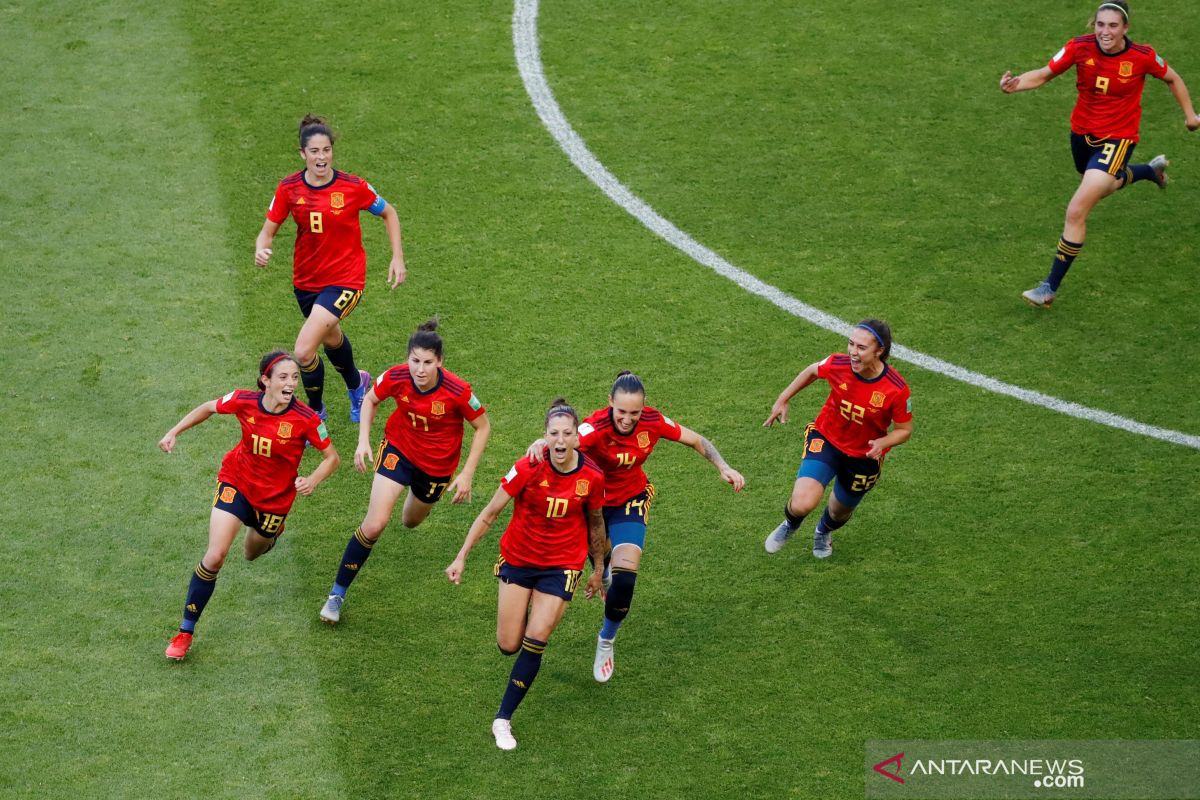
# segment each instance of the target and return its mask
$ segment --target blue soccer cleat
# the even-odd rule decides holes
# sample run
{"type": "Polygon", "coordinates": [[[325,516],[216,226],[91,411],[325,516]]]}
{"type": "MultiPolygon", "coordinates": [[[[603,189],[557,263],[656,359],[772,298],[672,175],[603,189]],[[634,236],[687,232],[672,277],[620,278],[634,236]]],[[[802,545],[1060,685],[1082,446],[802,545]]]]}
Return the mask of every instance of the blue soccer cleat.
{"type": "Polygon", "coordinates": [[[350,411],[349,413],[350,421],[356,423],[360,422],[361,414],[361,408],[366,392],[371,387],[372,377],[368,371],[359,369],[360,385],[356,390],[348,390],[348,394],[350,399],[350,411]]]}

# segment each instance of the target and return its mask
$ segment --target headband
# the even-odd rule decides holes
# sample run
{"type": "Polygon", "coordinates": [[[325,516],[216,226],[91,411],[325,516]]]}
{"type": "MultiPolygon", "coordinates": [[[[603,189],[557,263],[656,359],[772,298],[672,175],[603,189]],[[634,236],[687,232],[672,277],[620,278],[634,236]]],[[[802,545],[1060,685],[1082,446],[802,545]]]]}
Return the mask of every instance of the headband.
{"type": "Polygon", "coordinates": [[[282,360],[291,360],[292,356],[288,353],[284,352],[269,362],[263,370],[261,374],[265,377],[269,377],[272,369],[275,364],[282,360]]]}
{"type": "Polygon", "coordinates": [[[885,346],[883,341],[879,334],[870,326],[864,323],[859,323],[853,327],[864,329],[871,333],[878,343],[881,348],[885,346]]]}
{"type": "Polygon", "coordinates": [[[1116,10],[1121,13],[1126,22],[1128,23],[1128,13],[1120,6],[1114,3],[1106,3],[1102,3],[1098,8],[1097,12],[1106,9],[1116,10]]]}

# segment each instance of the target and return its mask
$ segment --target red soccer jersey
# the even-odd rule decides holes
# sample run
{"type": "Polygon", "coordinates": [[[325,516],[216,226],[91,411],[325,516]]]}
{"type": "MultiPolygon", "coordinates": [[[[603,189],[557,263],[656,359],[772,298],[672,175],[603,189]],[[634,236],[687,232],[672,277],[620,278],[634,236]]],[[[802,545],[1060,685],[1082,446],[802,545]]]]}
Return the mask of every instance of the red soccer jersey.
{"type": "Polygon", "coordinates": [[[849,356],[843,353],[830,355],[818,365],[817,375],[829,383],[831,391],[814,423],[817,430],[839,449],[850,456],[865,457],[870,448],[869,441],[886,435],[892,422],[907,422],[912,419],[910,391],[906,382],[895,370],[886,364],[883,373],[874,379],[864,379],[852,371],[849,356]]]}
{"type": "Polygon", "coordinates": [[[296,492],[294,483],[307,441],[319,450],[323,450],[331,444],[325,425],[314,411],[295,398],[283,412],[269,413],[262,406],[263,391],[234,390],[217,401],[217,413],[237,415],[242,431],[242,441],[224,456],[217,479],[231,484],[239,490],[256,510],[286,516],[292,505],[296,492]]]}
{"type": "Polygon", "coordinates": [[[1071,128],[1074,133],[1087,134],[1103,139],[1121,139],[1138,140],[1141,114],[1141,98],[1147,74],[1162,79],[1169,68],[1151,47],[1133,43],[1126,38],[1126,48],[1117,54],[1105,54],[1097,43],[1095,35],[1090,34],[1072,39],[1049,61],[1048,66],[1056,76],[1066,71],[1074,64],[1076,68],[1078,98],[1071,117],[1071,128]]]}
{"type": "Polygon", "coordinates": [[[628,435],[619,434],[613,422],[610,407],[594,411],[579,427],[580,449],[599,464],[606,477],[605,506],[617,506],[623,504],[643,491],[648,483],[648,478],[642,466],[661,437],[677,442],[681,435],[680,426],[653,407],[645,406],[636,426],[628,435]]]}
{"type": "Polygon", "coordinates": [[[594,461],[580,453],[578,466],[571,472],[561,473],[551,463],[547,452],[545,459],[533,465],[528,458],[521,458],[501,481],[501,486],[514,500],[513,516],[500,540],[500,552],[505,561],[513,566],[581,570],[588,553],[588,509],[602,505],[605,488],[605,475],[594,461]]]}
{"type": "Polygon", "coordinates": [[[440,369],[438,379],[433,388],[422,393],[413,381],[407,364],[392,367],[378,377],[373,389],[381,401],[389,396],[395,399],[396,407],[387,420],[385,434],[388,441],[402,452],[404,456],[421,470],[433,477],[451,476],[460,461],[464,422],[476,419],[487,411],[473,393],[470,385],[448,370],[440,369]]]}
{"type": "Polygon", "coordinates": [[[294,286],[303,291],[318,291],[331,285],[361,290],[365,287],[366,256],[362,245],[359,212],[382,200],[369,183],[359,177],[334,170],[334,179],[322,187],[312,187],[305,181],[304,170],[288,177],[279,184],[267,212],[267,218],[280,225],[290,214],[298,225],[294,249],[294,286]]]}

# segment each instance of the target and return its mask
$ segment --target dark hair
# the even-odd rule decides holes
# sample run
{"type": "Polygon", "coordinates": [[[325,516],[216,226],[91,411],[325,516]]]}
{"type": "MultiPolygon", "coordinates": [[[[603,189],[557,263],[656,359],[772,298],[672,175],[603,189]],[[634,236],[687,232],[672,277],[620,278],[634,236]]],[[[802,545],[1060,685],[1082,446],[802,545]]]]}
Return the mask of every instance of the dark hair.
{"type": "Polygon", "coordinates": [[[1129,25],[1129,7],[1126,0],[1105,0],[1092,15],[1088,23],[1088,29],[1094,28],[1099,13],[1107,7],[1115,6],[1121,11],[1126,25],[1129,25]]]}
{"type": "Polygon", "coordinates": [[[409,338],[407,345],[407,353],[411,354],[415,348],[425,349],[434,353],[440,360],[443,356],[443,340],[436,332],[439,322],[436,317],[430,319],[419,325],[417,329],[409,338]]]}
{"type": "Polygon", "coordinates": [[[267,354],[260,359],[257,382],[257,385],[260,390],[265,390],[266,386],[264,378],[270,378],[279,362],[286,360],[298,363],[292,355],[286,350],[276,350],[267,354]]]}
{"type": "Polygon", "coordinates": [[[580,424],[580,420],[577,413],[566,398],[559,397],[552,401],[546,414],[545,421],[545,426],[548,426],[551,419],[560,416],[566,416],[572,419],[576,427],[580,424]]]}
{"type": "Polygon", "coordinates": [[[892,345],[892,333],[889,325],[884,321],[873,318],[869,318],[861,321],[855,325],[855,328],[865,329],[871,333],[877,342],[883,349],[881,360],[886,362],[890,354],[890,350],[892,345]]]}
{"type": "Polygon", "coordinates": [[[624,370],[618,373],[609,395],[615,397],[618,391],[634,394],[639,394],[645,395],[645,388],[641,379],[635,374],[628,370],[624,370]]]}
{"type": "Polygon", "coordinates": [[[328,137],[332,145],[335,137],[326,119],[320,116],[308,114],[301,121],[299,127],[299,144],[301,151],[305,148],[313,135],[324,135],[328,137]]]}

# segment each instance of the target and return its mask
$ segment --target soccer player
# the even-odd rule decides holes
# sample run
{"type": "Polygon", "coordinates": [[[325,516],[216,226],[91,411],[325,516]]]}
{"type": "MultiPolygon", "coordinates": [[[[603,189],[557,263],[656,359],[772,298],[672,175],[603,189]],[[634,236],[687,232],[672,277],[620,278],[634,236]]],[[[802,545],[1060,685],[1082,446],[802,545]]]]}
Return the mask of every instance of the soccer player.
{"type": "Polygon", "coordinates": [[[216,580],[235,537],[243,525],[247,528],[244,544],[245,559],[254,560],[271,549],[284,531],[285,520],[297,493],[307,496],[337,468],[340,459],[318,414],[293,396],[301,376],[296,360],[285,352],[277,351],[264,356],[259,365],[258,391],[235,390],[218,399],[201,404],[182,418],[157,444],[164,452],[172,454],[179,434],[211,417],[215,413],[236,415],[242,430],[241,442],[226,454],[220,467],[210,520],[208,547],[190,580],[180,630],[171,640],[165,652],[166,658],[181,661],[191,647],[196,623],[213,594],[216,580]],[[306,444],[312,444],[323,457],[316,469],[306,477],[297,475],[306,444]]]}
{"type": "Polygon", "coordinates": [[[1162,153],[1144,164],[1130,164],[1139,135],[1142,95],[1147,74],[1166,82],[1183,112],[1188,130],[1200,129],[1200,123],[1183,80],[1151,47],[1129,40],[1129,8],[1125,0],[1101,3],[1092,20],[1093,33],[1071,39],[1043,67],[1015,76],[1007,70],[1000,80],[1000,89],[1006,94],[1035,89],[1074,66],[1076,70],[1077,99],[1071,118],[1071,146],[1076,169],[1083,176],[1067,208],[1065,224],[1046,280],[1021,295],[1030,305],[1046,308],[1055,300],[1060,284],[1084,245],[1087,219],[1092,209],[1105,197],[1137,181],[1149,180],[1164,189],[1168,181],[1165,171],[1170,163],[1162,153]]]}
{"type": "Polygon", "coordinates": [[[332,167],[334,135],[325,119],[308,114],[300,123],[299,142],[305,169],[280,181],[255,244],[255,264],[265,268],[272,255],[272,240],[290,214],[297,225],[293,264],[294,293],[305,320],[292,351],[300,363],[303,384],[309,404],[326,420],[327,412],[323,397],[324,365],[317,351],[320,344],[336,370],[342,375],[350,397],[350,421],[359,422],[362,399],[371,382],[371,376],[356,366],[351,344],[340,324],[356,307],[365,287],[366,255],[362,245],[359,213],[364,209],[384,220],[392,252],[387,279],[393,289],[407,278],[397,211],[363,179],[332,167]]]}
{"type": "Polygon", "coordinates": [[[472,524],[456,558],[445,570],[450,581],[460,584],[467,557],[511,499],[514,503],[513,515],[500,540],[500,555],[493,572],[500,580],[497,613],[497,645],[504,655],[519,653],[491,729],[498,747],[510,751],[518,745],[511,728],[511,718],[537,675],[549,637],[560,622],[578,584],[589,551],[595,565],[584,590],[589,600],[602,588],[599,570],[606,549],[601,511],[606,479],[598,464],[579,452],[578,416],[563,398],[556,399],[546,414],[542,460],[521,459],[507,472],[494,496],[472,524]]]}
{"type": "MultiPolygon", "coordinates": [[[[645,543],[647,522],[655,491],[642,466],[662,437],[695,449],[716,467],[722,479],[740,493],[745,484],[743,476],[729,466],[710,441],[696,432],[678,424],[655,408],[645,404],[645,388],[641,378],[629,371],[621,371],[609,392],[609,406],[591,413],[579,428],[580,449],[602,467],[606,482],[603,515],[611,555],[605,569],[605,603],[604,620],[598,636],[592,675],[599,682],[607,682],[615,671],[614,642],[618,631],[629,612],[645,543]]],[[[545,442],[540,440],[531,446],[528,456],[535,460],[543,456],[545,442]]]]}
{"type": "Polygon", "coordinates": [[[437,320],[424,322],[408,339],[406,363],[388,368],[365,395],[354,467],[362,474],[372,457],[371,428],[380,402],[391,397],[397,405],[386,422],[385,436],[374,459],[374,475],[368,509],[360,526],[349,539],[330,593],[318,616],[329,625],[338,623],[348,588],[365,563],[390,520],[396,503],[407,486],[410,490],[402,508],[402,525],[411,529],[421,524],[446,491],[456,505],[471,498],[473,477],[490,436],[490,422],[485,409],[472,391],[471,385],[443,367],[444,342],[437,331],[437,320]],[[460,461],[465,421],[475,429],[466,462],[456,477],[452,476],[460,461]]]}
{"type": "Polygon", "coordinates": [[[813,536],[813,555],[820,559],[832,555],[831,533],[846,524],[862,499],[877,483],[885,454],[892,448],[909,440],[913,428],[909,385],[887,362],[892,342],[891,328],[882,320],[866,319],[856,325],[849,335],[848,354],[833,354],[805,368],[777,398],[763,427],[787,422],[789,400],[819,378],[829,382],[830,392],[816,419],[805,428],[804,452],[790,498],[785,505],[783,522],[765,539],[766,552],[777,553],[820,502],[830,481],[835,485],[813,536]]]}

